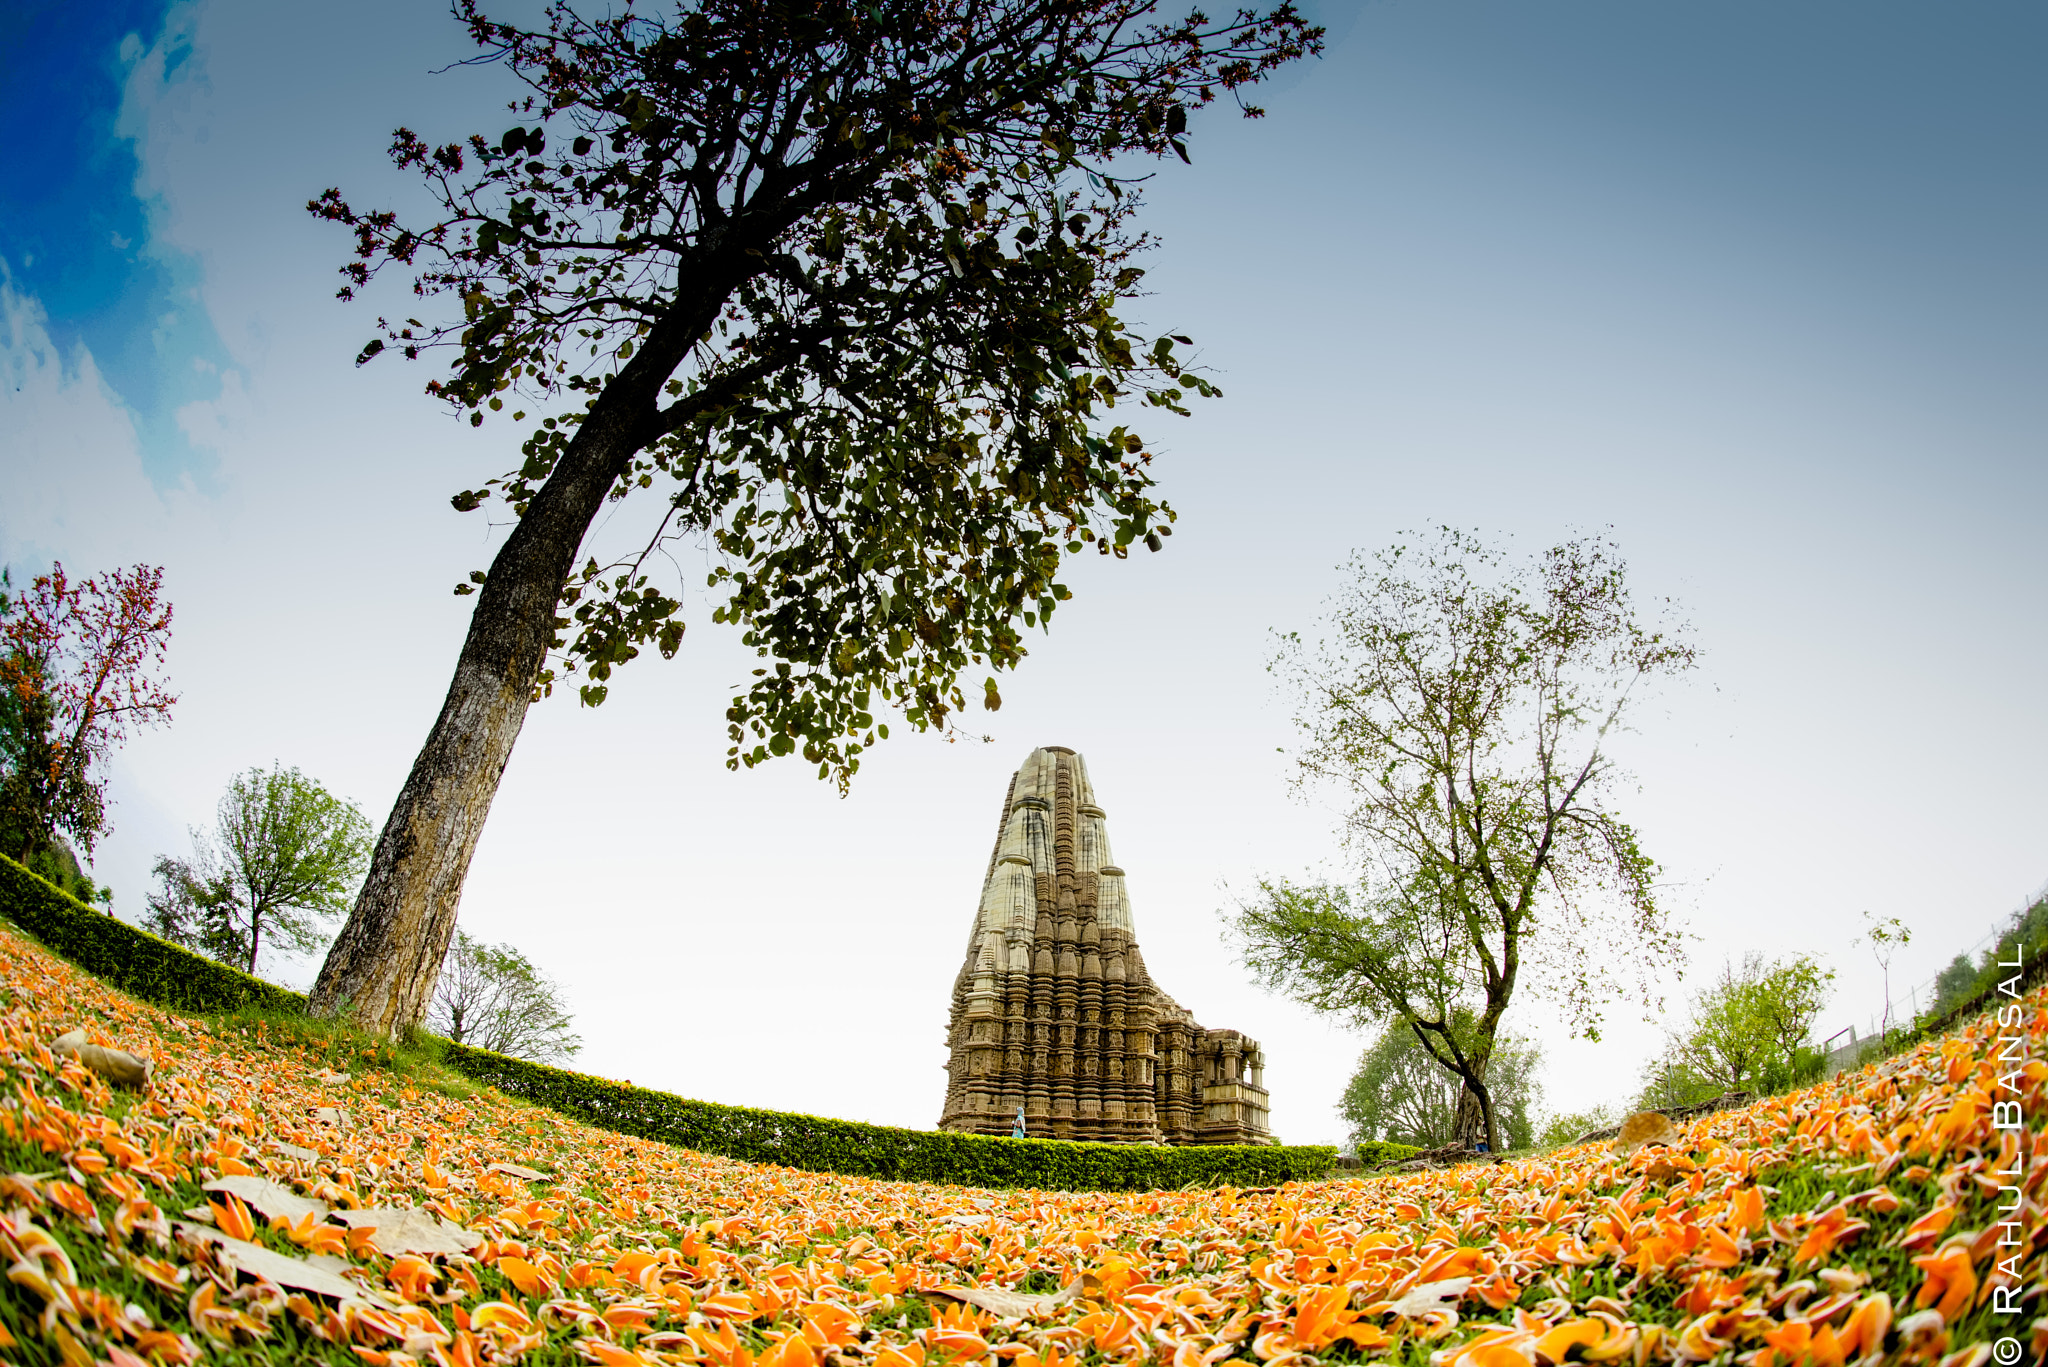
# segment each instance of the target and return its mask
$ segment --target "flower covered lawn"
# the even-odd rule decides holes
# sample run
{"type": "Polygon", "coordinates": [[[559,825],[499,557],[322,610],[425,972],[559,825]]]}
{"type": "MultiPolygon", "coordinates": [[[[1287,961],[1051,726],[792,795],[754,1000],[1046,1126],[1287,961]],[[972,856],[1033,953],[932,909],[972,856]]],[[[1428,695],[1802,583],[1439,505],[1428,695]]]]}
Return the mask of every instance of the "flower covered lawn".
{"type": "Polygon", "coordinates": [[[1934,1363],[1962,1367],[2048,1358],[2043,1284],[2047,1008],[2039,996],[2009,1010],[2002,1063],[1995,1017],[1873,1069],[1691,1124],[1680,1150],[1583,1147],[1505,1164],[1251,1190],[1079,1194],[953,1189],[754,1166],[603,1132],[352,1045],[346,1060],[313,1034],[180,1017],[123,997],[15,935],[0,931],[0,1252],[11,1267],[0,1295],[0,1360],[129,1366],[139,1363],[702,1363],[725,1367],[1169,1364],[1387,1361],[1489,1367],[1569,1362],[1934,1363]],[[49,1043],[79,1025],[91,1040],[153,1060],[147,1091],[118,1090],[49,1043]],[[1996,1128],[1999,1101],[2018,1103],[2022,1128],[1996,1128]]]}

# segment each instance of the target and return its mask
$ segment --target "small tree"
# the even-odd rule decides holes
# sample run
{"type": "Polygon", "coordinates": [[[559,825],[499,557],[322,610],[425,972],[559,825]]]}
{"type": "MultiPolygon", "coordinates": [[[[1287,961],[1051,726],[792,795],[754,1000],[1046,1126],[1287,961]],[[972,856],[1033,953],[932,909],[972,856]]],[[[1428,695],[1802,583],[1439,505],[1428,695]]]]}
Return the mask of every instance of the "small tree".
{"type": "Polygon", "coordinates": [[[1664,1050],[1645,1070],[1644,1108],[1663,1109],[1696,1103],[1724,1093],[1787,1083],[1798,1071],[1816,1019],[1834,974],[1807,954],[1773,962],[1752,951],[1739,964],[1725,963],[1719,977],[1693,999],[1685,1024],[1669,1033],[1664,1050]]]}
{"type": "Polygon", "coordinates": [[[483,943],[458,929],[450,954],[445,958],[427,1019],[428,1028],[458,1043],[542,1062],[562,1061],[580,1051],[581,1040],[570,1028],[573,1019],[564,1009],[559,986],[512,946],[483,943]]]}
{"type": "Polygon", "coordinates": [[[254,768],[234,778],[218,804],[213,831],[191,831],[195,855],[188,862],[162,856],[154,867],[160,889],[150,897],[149,929],[224,961],[237,962],[253,973],[266,937],[298,953],[310,953],[326,943],[322,922],[346,911],[368,865],[371,831],[358,806],[334,796],[295,769],[276,764],[268,771],[254,768]]]}
{"type": "MultiPolygon", "coordinates": [[[[1435,1149],[1455,1140],[1457,1108],[1463,1091],[1461,1079],[1434,1060],[1410,1026],[1397,1022],[1387,1026],[1364,1054],[1338,1105],[1338,1114],[1351,1125],[1350,1142],[1355,1145],[1377,1139],[1435,1149]]],[[[1498,1035],[1486,1078],[1510,1149],[1527,1147],[1533,1138],[1532,1112],[1541,1095],[1539,1050],[1533,1041],[1504,1033],[1498,1035]]]]}
{"type": "Polygon", "coordinates": [[[1892,1002],[1889,993],[1889,965],[1898,951],[1911,943],[1911,930],[1896,916],[1879,918],[1866,909],[1862,914],[1866,928],[1861,940],[1871,949],[1874,959],[1879,963],[1884,983],[1884,1009],[1882,1033],[1889,1036],[1892,1002]]]}
{"type": "Polygon", "coordinates": [[[139,565],[72,583],[60,562],[18,594],[0,588],[0,850],[27,864],[53,851],[62,831],[89,863],[96,842],[108,830],[105,764],[134,728],[165,724],[176,701],[161,679],[173,610],[162,598],[162,569],[139,565]]]}
{"type": "Polygon", "coordinates": [[[1313,1007],[1372,1024],[1393,1020],[1410,1027],[1434,1059],[1464,1081],[1457,1138],[1500,1145],[1487,1076],[1498,1027],[1532,954],[1537,992],[1556,1001],[1573,1030],[1596,1039],[1604,1007],[1620,997],[1653,1002],[1652,973],[1679,963],[1680,937],[1654,899],[1656,867],[1609,802],[1621,779],[1606,746],[1645,680],[1691,667],[1693,647],[1637,619],[1616,550],[1609,541],[1568,541],[1516,570],[1469,535],[1445,528],[1432,547],[1397,546],[1351,566],[1355,581],[1331,606],[1328,638],[1312,648],[1289,634],[1273,664],[1298,699],[1298,786],[1334,789],[1346,805],[1345,838],[1361,874],[1355,886],[1268,880],[1232,920],[1247,965],[1269,985],[1313,1007]]]}
{"type": "Polygon", "coordinates": [[[726,710],[732,767],[795,754],[843,787],[895,708],[911,726],[944,728],[971,696],[998,706],[997,679],[1069,593],[1057,574],[1069,555],[1160,547],[1174,516],[1157,496],[1138,419],[1217,391],[1185,363],[1186,337],[1137,334],[1120,315],[1140,287],[1137,182],[1158,157],[1187,157],[1192,112],[1245,89],[1321,44],[1293,6],[1161,18],[1152,0],[996,0],[964,5],[882,0],[681,0],[584,16],[570,3],[547,6],[542,27],[501,22],[457,0],[480,55],[526,87],[509,129],[441,142],[398,129],[393,160],[423,183],[431,212],[406,220],[327,192],[308,207],[353,233],[343,298],[388,268],[410,276],[414,293],[361,352],[447,359],[427,391],[473,424],[528,421],[517,464],[453,497],[465,512],[496,500],[512,526],[488,570],[471,573],[476,604],[442,709],[387,819],[369,878],[310,995],[316,1013],[347,1007],[366,1028],[389,1033],[419,1021],[452,934],[465,871],[529,704],[574,669],[585,704],[601,703],[614,670],[650,647],[672,657],[683,643],[682,585],[656,578],[670,540],[686,536],[709,552],[710,621],[734,625],[761,665],[726,710]],[[651,500],[646,537],[609,564],[583,543],[601,509],[651,500]]]}
{"type": "MultiPolygon", "coordinates": [[[[1829,995],[1835,974],[1812,956],[1803,954],[1760,966],[1749,991],[1754,1014],[1773,1041],[1775,1052],[1774,1066],[1790,1066],[1801,1050],[1809,1047],[1815,1022],[1829,995]]],[[[1745,974],[1749,973],[1753,954],[1745,959],[1745,974]]]]}
{"type": "MultiPolygon", "coordinates": [[[[144,929],[222,962],[243,965],[254,962],[243,912],[231,880],[224,874],[202,872],[200,859],[189,861],[159,855],[151,871],[159,886],[148,897],[144,929]]],[[[194,833],[195,846],[200,842],[199,833],[194,833]]]]}

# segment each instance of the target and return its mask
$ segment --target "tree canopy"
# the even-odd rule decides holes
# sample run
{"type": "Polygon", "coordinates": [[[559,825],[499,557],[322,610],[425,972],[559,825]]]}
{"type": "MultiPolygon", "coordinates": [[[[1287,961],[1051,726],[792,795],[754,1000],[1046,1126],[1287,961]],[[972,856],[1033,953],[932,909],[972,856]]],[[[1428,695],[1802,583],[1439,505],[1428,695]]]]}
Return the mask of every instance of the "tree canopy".
{"type": "Polygon", "coordinates": [[[1460,530],[1444,529],[1430,542],[1353,558],[1350,582],[1329,606],[1323,640],[1284,636],[1272,666],[1295,700],[1300,788],[1333,794],[1344,810],[1343,836],[1357,876],[1349,881],[1265,879],[1232,921],[1247,964],[1269,987],[1365,1025],[1402,1022],[1466,1088],[1459,1138],[1500,1146],[1486,1075],[1501,1018],[1530,967],[1535,995],[1552,1002],[1575,1032],[1597,1039],[1603,1012],[1618,998],[1654,1002],[1656,973],[1680,963],[1680,937],[1656,899],[1656,867],[1612,802],[1622,779],[1609,745],[1643,682],[1690,668],[1695,652],[1679,628],[1642,621],[1632,603],[1618,550],[1606,539],[1569,540],[1520,565],[1460,530]]]}
{"type": "Polygon", "coordinates": [[[391,264],[413,268],[417,296],[459,299],[460,319],[388,321],[361,355],[447,353],[450,369],[426,387],[477,424],[507,408],[527,429],[518,466],[453,499],[464,510],[495,500],[522,518],[585,424],[617,416],[625,428],[608,498],[656,489],[667,513],[628,561],[584,564],[563,590],[554,661],[598,704],[613,670],[649,643],[672,655],[682,639],[681,603],[644,573],[659,543],[687,534],[716,548],[713,621],[732,621],[774,666],[733,703],[733,764],[801,749],[826,777],[850,775],[877,734],[871,693],[931,726],[967,702],[956,677],[973,662],[1008,669],[1024,654],[1019,628],[1040,625],[1066,596],[1056,566],[1086,543],[1109,555],[1171,534],[1172,511],[1154,497],[1145,438],[1112,408],[1176,410],[1215,387],[1185,364],[1186,337],[1141,337],[1114,311],[1140,284],[1132,162],[1186,148],[1188,112],[1249,84],[1318,42],[1289,5],[1223,22],[1146,23],[1153,4],[1026,0],[952,7],[713,0],[659,18],[627,8],[595,21],[556,6],[546,32],[493,21],[463,0],[474,39],[533,89],[506,131],[437,145],[401,128],[392,157],[423,176],[443,215],[425,224],[355,210],[333,190],[309,206],[357,233],[343,298],[391,264]]]}
{"type": "Polygon", "coordinates": [[[360,356],[447,357],[427,390],[476,425],[497,414],[524,426],[519,463],[453,497],[456,508],[500,507],[514,524],[492,565],[456,588],[479,599],[447,703],[391,816],[368,885],[313,995],[319,1009],[347,999],[378,1029],[416,1021],[432,979],[439,958],[476,834],[528,700],[575,676],[585,704],[602,703],[615,670],[649,646],[673,656],[685,635],[684,586],[657,574],[677,537],[703,548],[710,620],[733,624],[763,661],[726,713],[732,767],[797,752],[843,788],[895,709],[914,727],[943,727],[971,698],[998,707],[998,678],[1069,594],[1056,573],[1068,555],[1161,547],[1175,516],[1154,490],[1153,451],[1133,420],[1217,391],[1188,365],[1189,338],[1138,332],[1121,312],[1139,291],[1138,177],[1151,160],[1189,156],[1190,113],[1243,90],[1321,43],[1291,5],[1162,21],[1149,0],[983,0],[969,5],[719,0],[588,18],[557,4],[539,30],[496,21],[467,0],[458,7],[477,45],[527,87],[503,132],[442,141],[400,128],[392,157],[421,178],[438,211],[420,222],[357,207],[333,189],[308,207],[354,232],[344,299],[392,268],[411,276],[415,303],[381,323],[360,356]],[[606,503],[650,501],[642,536],[618,554],[582,549],[593,518],[606,503]]]}
{"type": "Polygon", "coordinates": [[[254,972],[265,938],[295,952],[310,953],[326,943],[322,922],[348,909],[369,862],[370,828],[361,810],[295,769],[276,763],[267,771],[256,767],[234,777],[218,803],[212,831],[193,830],[194,855],[189,861],[160,856],[154,869],[160,887],[150,898],[148,926],[153,932],[254,972]]]}

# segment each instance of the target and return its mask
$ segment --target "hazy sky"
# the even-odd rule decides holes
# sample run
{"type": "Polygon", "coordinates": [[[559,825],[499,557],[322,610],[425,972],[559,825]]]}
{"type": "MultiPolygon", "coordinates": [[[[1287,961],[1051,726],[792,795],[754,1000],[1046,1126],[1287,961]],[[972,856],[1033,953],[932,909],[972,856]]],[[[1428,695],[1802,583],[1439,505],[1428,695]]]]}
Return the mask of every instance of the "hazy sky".
{"type": "MultiPolygon", "coordinates": [[[[1641,790],[1628,803],[1693,935],[1693,980],[1744,950],[1821,953],[1840,972],[1823,1030],[1868,1022],[1884,1002],[1877,966],[1854,941],[1861,911],[1902,917],[1916,937],[1890,971],[1899,998],[2048,880],[2048,537],[2048,351],[2047,12],[2035,3],[1401,3],[1320,6],[1331,49],[1268,92],[1265,122],[1198,116],[1191,167],[1166,166],[1151,190],[1148,324],[1194,335],[1227,396],[1154,429],[1179,525],[1166,553],[1073,572],[1076,594],[971,742],[898,737],[873,754],[844,802],[797,764],[727,774],[722,707],[752,662],[697,601],[679,658],[635,663],[594,713],[561,698],[533,710],[476,857],[462,924],[525,950],[565,983],[593,1071],[710,1099],[929,1127],[941,1105],[944,1021],[1008,774],[1034,745],[1067,744],[1087,756],[1154,975],[1206,1025],[1238,1027],[1266,1043],[1275,1129],[1295,1142],[1338,1140],[1333,1104],[1363,1041],[1249,986],[1219,934],[1218,909],[1258,876],[1335,867],[1334,816],[1287,793],[1288,706],[1266,673],[1271,631],[1311,627],[1348,554],[1447,522],[1533,552],[1577,530],[1613,529],[1640,593],[1680,600],[1704,650],[1698,672],[1645,707],[1623,749],[1641,790]]],[[[350,363],[385,295],[348,307],[332,299],[347,244],[302,205],[331,184],[361,202],[412,203],[382,150],[400,122],[436,140],[501,126],[502,74],[445,67],[468,49],[434,4],[362,3],[349,11],[238,0],[74,6],[14,0],[0,16],[0,106],[10,129],[0,200],[0,555],[19,580],[60,558],[74,574],[140,561],[163,565],[176,612],[176,722],[122,752],[98,874],[135,918],[157,853],[180,852],[234,771],[281,758],[383,816],[439,704],[472,600],[449,588],[493,553],[492,528],[446,500],[512,463],[507,429],[461,427],[419,393],[427,368],[350,363]]],[[[1627,1095],[1659,1031],[1638,1022],[1596,1046],[1564,1042],[1533,1005],[1509,1018],[1550,1045],[1550,1102],[1569,1109],[1627,1095]]]]}

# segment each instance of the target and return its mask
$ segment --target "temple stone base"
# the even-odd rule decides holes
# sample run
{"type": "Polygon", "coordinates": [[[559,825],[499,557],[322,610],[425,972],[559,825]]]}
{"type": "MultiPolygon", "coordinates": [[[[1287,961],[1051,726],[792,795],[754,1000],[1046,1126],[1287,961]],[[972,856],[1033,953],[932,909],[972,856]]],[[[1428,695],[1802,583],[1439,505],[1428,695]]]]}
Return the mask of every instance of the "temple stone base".
{"type": "Polygon", "coordinates": [[[948,1030],[949,1078],[940,1129],[1010,1136],[1020,1109],[1032,1137],[1175,1145],[1271,1143],[1261,1046],[1235,1030],[1209,1030],[1151,981],[1137,942],[1124,873],[1111,856],[1105,822],[1080,755],[1061,746],[1035,749],[1012,779],[963,967],[955,983],[948,1030]]]}

